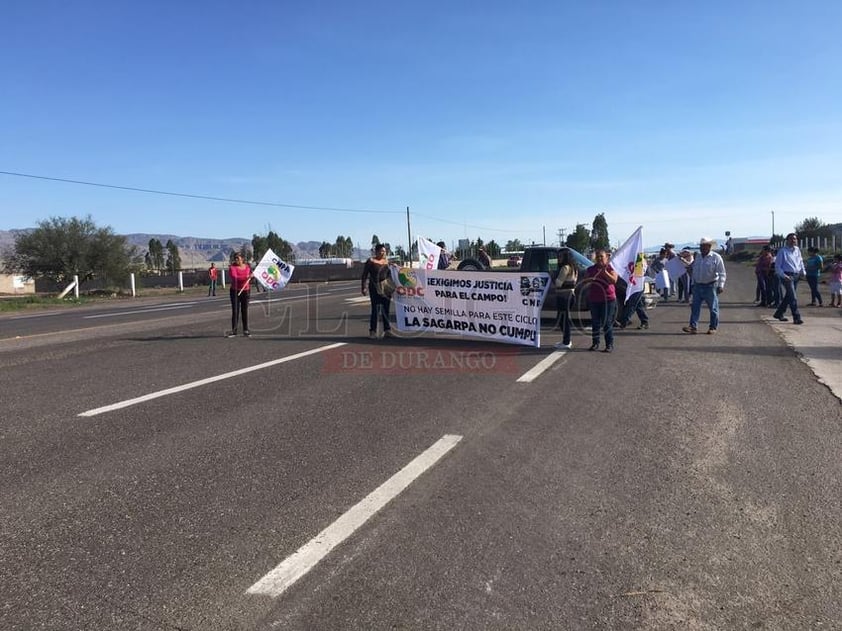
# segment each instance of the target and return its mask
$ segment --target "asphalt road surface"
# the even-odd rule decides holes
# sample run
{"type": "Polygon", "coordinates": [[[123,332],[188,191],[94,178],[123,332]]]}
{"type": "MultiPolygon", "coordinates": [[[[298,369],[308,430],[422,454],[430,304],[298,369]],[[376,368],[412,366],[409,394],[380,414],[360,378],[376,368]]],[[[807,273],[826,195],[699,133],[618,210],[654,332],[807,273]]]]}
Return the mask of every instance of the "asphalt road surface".
{"type": "Polygon", "coordinates": [[[367,340],[368,305],[355,282],[290,288],[269,303],[259,294],[251,307],[253,338],[224,338],[230,313],[227,298],[154,300],[0,317],[0,629],[197,630],[235,629],[842,629],[842,427],[839,401],[754,307],[752,270],[731,264],[718,336],[682,334],[689,308],[672,302],[651,309],[651,329],[619,331],[614,354],[590,353],[588,333],[576,332],[573,351],[554,354],[550,345],[560,338],[547,322],[541,350],[432,336],[384,340],[367,340]]]}

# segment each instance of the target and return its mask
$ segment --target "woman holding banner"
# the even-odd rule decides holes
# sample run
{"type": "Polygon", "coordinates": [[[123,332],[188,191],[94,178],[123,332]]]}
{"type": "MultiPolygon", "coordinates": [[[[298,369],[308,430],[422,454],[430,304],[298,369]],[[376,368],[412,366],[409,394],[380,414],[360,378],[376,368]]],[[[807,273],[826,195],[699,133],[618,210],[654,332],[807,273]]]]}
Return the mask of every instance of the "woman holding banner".
{"type": "Polygon", "coordinates": [[[229,273],[231,282],[230,289],[230,298],[232,311],[231,330],[227,337],[233,337],[237,335],[238,320],[242,320],[244,337],[250,336],[248,325],[248,310],[250,291],[250,283],[252,276],[250,266],[244,262],[243,254],[235,253],[233,257],[233,261],[229,267],[229,273]]]}

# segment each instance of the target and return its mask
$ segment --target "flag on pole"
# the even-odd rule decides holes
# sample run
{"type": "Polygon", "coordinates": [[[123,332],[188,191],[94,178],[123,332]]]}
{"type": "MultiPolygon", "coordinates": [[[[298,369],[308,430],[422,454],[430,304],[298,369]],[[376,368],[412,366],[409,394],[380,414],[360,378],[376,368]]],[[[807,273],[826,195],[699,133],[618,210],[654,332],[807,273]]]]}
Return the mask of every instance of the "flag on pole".
{"type": "Polygon", "coordinates": [[[260,261],[256,266],[253,272],[254,277],[268,290],[280,290],[288,283],[294,270],[294,266],[283,261],[269,248],[260,261]]]}
{"type": "Polygon", "coordinates": [[[626,281],[627,287],[625,298],[626,302],[635,294],[642,291],[644,286],[645,256],[642,235],[642,225],[635,230],[635,231],[611,256],[611,265],[622,279],[626,281]]]}
{"type": "Polygon", "coordinates": [[[420,269],[435,270],[438,268],[438,264],[442,249],[433,242],[420,236],[417,241],[419,256],[419,265],[420,269]]]}

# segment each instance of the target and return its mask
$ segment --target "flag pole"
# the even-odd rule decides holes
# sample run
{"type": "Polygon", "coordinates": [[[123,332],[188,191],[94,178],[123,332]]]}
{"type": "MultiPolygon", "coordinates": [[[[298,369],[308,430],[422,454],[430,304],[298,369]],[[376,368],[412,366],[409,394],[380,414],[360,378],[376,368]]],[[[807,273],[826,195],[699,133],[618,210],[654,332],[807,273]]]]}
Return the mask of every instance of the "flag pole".
{"type": "MultiPolygon", "coordinates": [[[[412,261],[411,250],[412,242],[411,238],[410,217],[410,212],[409,206],[406,207],[407,227],[408,245],[408,249],[409,267],[412,267],[412,261]]],[[[419,261],[420,259],[420,251],[419,253],[419,261]]]]}

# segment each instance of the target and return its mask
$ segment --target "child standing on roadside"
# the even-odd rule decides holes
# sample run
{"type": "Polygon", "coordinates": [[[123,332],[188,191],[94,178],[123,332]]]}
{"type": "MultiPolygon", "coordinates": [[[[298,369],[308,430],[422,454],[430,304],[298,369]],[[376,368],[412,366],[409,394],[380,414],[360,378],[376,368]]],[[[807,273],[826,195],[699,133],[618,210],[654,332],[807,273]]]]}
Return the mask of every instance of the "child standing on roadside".
{"type": "Polygon", "coordinates": [[[842,307],[842,254],[836,254],[830,266],[830,280],[829,285],[831,296],[830,307],[842,307]]]}

